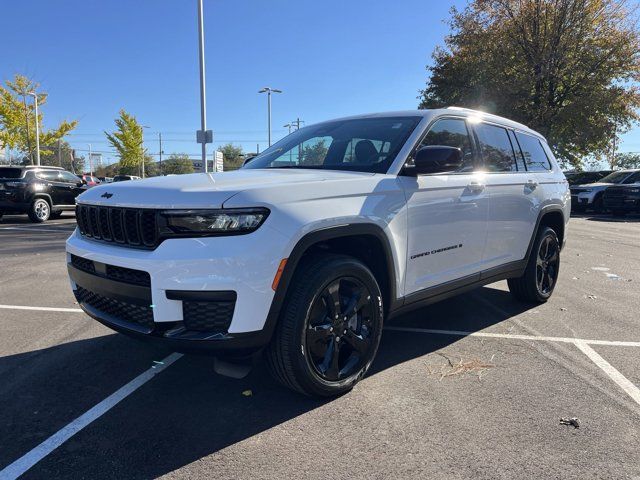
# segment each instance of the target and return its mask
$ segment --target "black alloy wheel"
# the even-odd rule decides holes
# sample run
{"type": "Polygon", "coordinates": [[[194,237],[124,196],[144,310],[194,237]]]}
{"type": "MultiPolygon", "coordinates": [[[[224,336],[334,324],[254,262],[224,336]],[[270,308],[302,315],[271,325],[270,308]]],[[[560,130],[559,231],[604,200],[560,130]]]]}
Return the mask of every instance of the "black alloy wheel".
{"type": "Polygon", "coordinates": [[[369,268],[358,259],[341,254],[325,253],[303,258],[291,280],[276,329],[265,353],[268,367],[275,378],[287,387],[307,395],[325,397],[335,396],[347,392],[364,377],[376,355],[382,333],[383,323],[383,299],[377,280],[369,268]]]}
{"type": "Polygon", "coordinates": [[[371,293],[363,282],[353,277],[342,277],[331,281],[316,298],[310,311],[306,330],[305,347],[310,365],[321,378],[330,381],[337,381],[351,375],[362,367],[367,360],[372,341],[372,335],[377,327],[371,293]]]}
{"type": "Polygon", "coordinates": [[[543,225],[538,232],[527,261],[527,265],[522,276],[515,278],[511,278],[507,280],[510,292],[518,299],[525,302],[542,303],[546,302],[551,296],[557,283],[560,267],[560,242],[556,233],[552,228],[543,225]]]}
{"type": "Polygon", "coordinates": [[[536,263],[536,284],[539,291],[542,295],[550,295],[556,283],[559,269],[559,255],[560,247],[556,235],[548,235],[543,238],[539,248],[536,263]]]}

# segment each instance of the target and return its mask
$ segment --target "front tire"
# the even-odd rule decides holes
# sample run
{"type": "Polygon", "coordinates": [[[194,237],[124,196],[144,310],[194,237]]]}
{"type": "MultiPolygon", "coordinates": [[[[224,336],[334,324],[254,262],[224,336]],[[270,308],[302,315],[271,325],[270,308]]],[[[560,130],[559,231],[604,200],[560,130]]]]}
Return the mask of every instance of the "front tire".
{"type": "Polygon", "coordinates": [[[49,204],[46,200],[41,198],[38,198],[33,201],[29,210],[28,215],[31,221],[37,223],[41,223],[47,221],[50,217],[51,213],[51,209],[49,204]]]}
{"type": "Polygon", "coordinates": [[[383,313],[382,296],[377,281],[366,265],[354,258],[341,255],[328,254],[305,259],[294,275],[281,316],[272,340],[266,352],[268,366],[274,377],[285,386],[307,395],[326,397],[339,395],[348,391],[366,374],[377,353],[383,326],[383,313]]]}
{"type": "Polygon", "coordinates": [[[519,300],[532,303],[544,303],[550,298],[557,282],[560,265],[560,244],[556,233],[551,227],[543,227],[539,232],[532,248],[524,274],[518,278],[508,279],[509,290],[519,300]]]}

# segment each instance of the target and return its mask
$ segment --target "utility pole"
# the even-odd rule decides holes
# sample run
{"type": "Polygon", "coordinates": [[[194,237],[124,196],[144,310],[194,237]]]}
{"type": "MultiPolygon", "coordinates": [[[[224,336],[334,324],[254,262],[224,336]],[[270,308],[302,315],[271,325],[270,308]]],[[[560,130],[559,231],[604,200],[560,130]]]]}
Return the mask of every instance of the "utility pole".
{"type": "Polygon", "coordinates": [[[57,144],[57,152],[58,166],[62,167],[61,148],[61,139],[58,139],[57,144]]]}
{"type": "MultiPolygon", "coordinates": [[[[290,122],[282,126],[288,128],[288,133],[290,136],[291,132],[291,128],[294,126],[292,122],[290,122]]],[[[292,149],[291,151],[290,149],[289,154],[290,160],[289,158],[290,163],[293,163],[292,156],[292,149]]]]}
{"type": "Polygon", "coordinates": [[[35,115],[36,137],[36,158],[37,166],[41,165],[40,159],[39,136],[39,128],[38,105],[38,100],[36,92],[27,92],[27,95],[34,96],[35,115]]]}
{"type": "Polygon", "coordinates": [[[268,146],[271,147],[271,93],[282,93],[282,90],[276,89],[269,87],[264,87],[257,93],[267,93],[268,117],[268,146]]]}
{"type": "Polygon", "coordinates": [[[158,133],[159,147],[159,165],[160,175],[164,174],[163,173],[162,166],[162,156],[163,152],[162,147],[162,137],[161,132],[158,133]]]}
{"type": "MultiPolygon", "coordinates": [[[[296,125],[296,130],[299,130],[300,128],[300,124],[305,122],[298,117],[297,118],[297,119],[291,123],[296,125]]],[[[299,144],[298,147],[298,162],[300,162],[302,158],[302,144],[299,144]]]]}
{"type": "Polygon", "coordinates": [[[92,149],[91,144],[88,144],[89,150],[89,165],[90,169],[89,170],[90,176],[93,176],[93,172],[92,157],[92,149]]]}

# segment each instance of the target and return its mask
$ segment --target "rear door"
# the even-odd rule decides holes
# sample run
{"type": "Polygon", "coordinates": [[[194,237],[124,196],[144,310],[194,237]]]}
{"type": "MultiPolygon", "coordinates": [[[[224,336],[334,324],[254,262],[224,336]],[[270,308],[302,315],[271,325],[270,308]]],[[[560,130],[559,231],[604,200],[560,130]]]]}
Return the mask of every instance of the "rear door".
{"type": "Polygon", "coordinates": [[[44,188],[42,188],[43,193],[48,193],[52,201],[53,205],[57,205],[64,204],[65,192],[66,188],[64,184],[59,181],[59,171],[55,170],[40,170],[36,172],[36,177],[44,184],[44,188]]]}
{"type": "Polygon", "coordinates": [[[435,120],[418,147],[433,145],[456,146],[463,151],[464,162],[461,168],[452,173],[397,177],[406,193],[408,216],[408,249],[405,288],[406,294],[416,293],[427,288],[464,278],[469,281],[475,280],[482,268],[482,258],[487,230],[488,201],[484,189],[481,172],[476,171],[476,148],[466,120],[460,117],[446,117],[435,120]]]}
{"type": "Polygon", "coordinates": [[[489,226],[487,236],[487,242],[483,258],[485,268],[499,267],[524,258],[535,226],[540,208],[544,200],[544,172],[549,172],[550,165],[538,138],[527,134],[519,140],[520,133],[499,125],[483,122],[474,126],[482,154],[489,202],[489,226]],[[526,143],[528,147],[525,155],[520,146],[521,142],[526,143]],[[532,142],[536,142],[539,149],[535,149],[532,142]]]}

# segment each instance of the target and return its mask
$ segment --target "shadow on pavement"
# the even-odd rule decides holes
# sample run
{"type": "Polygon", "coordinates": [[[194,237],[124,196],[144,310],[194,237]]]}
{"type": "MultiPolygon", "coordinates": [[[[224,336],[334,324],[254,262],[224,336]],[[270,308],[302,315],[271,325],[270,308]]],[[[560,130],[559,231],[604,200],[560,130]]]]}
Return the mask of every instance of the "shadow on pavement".
{"type": "MultiPolygon", "coordinates": [[[[257,367],[246,379],[236,380],[214,375],[210,357],[184,357],[86,429],[78,434],[32,469],[25,478],[75,477],[80,472],[84,478],[151,478],[166,474],[333,401],[307,398],[276,385],[263,366],[257,367]],[[241,394],[251,388],[251,397],[241,394]]],[[[0,414],[0,467],[10,463],[150,366],[152,360],[162,358],[166,353],[118,335],[75,341],[51,348],[0,358],[0,403],[6,407],[0,414]]],[[[393,325],[471,331],[478,331],[501,322],[524,311],[527,307],[514,301],[507,292],[485,287],[475,292],[439,303],[398,318],[393,325]],[[481,307],[476,300],[480,295],[486,301],[500,306],[502,313],[481,307]]],[[[369,376],[443,348],[463,338],[446,336],[385,331],[378,355],[369,376]]]]}

